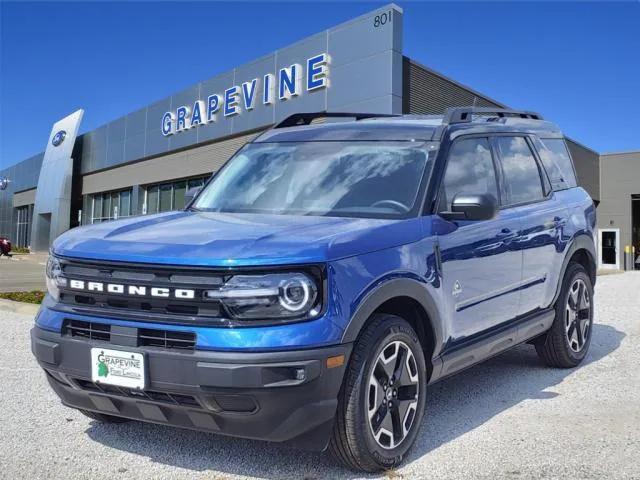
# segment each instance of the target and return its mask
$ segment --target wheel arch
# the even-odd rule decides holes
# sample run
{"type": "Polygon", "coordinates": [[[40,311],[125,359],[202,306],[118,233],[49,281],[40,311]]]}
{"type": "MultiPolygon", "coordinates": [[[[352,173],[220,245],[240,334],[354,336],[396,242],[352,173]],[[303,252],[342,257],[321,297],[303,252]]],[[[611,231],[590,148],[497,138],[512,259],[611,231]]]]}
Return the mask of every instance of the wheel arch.
{"type": "Polygon", "coordinates": [[[342,342],[355,342],[362,331],[375,313],[384,313],[396,315],[408,321],[417,333],[424,351],[428,372],[430,378],[434,367],[434,358],[438,345],[442,345],[442,326],[440,322],[440,315],[435,302],[423,283],[416,280],[405,278],[395,278],[379,285],[364,298],[353,315],[343,335],[342,342]]]}
{"type": "Polygon", "coordinates": [[[572,262],[576,262],[582,265],[587,272],[591,280],[593,286],[595,286],[596,281],[597,259],[595,245],[593,239],[588,235],[584,234],[574,238],[573,242],[570,245],[564,258],[552,304],[555,303],[561,291],[563,282],[568,265],[572,262]]]}

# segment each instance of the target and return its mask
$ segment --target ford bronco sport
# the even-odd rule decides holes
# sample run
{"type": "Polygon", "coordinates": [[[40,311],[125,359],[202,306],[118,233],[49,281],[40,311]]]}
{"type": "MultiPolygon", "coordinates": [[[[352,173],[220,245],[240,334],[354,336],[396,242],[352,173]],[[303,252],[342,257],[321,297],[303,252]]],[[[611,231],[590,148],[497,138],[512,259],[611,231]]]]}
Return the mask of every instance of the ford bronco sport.
{"type": "Polygon", "coordinates": [[[561,130],[535,113],[458,107],[441,116],[389,116],[354,114],[295,114],[243,147],[181,211],[121,220],[74,229],[60,236],[52,246],[46,271],[48,291],[32,331],[32,349],[52,388],[65,404],[100,422],[139,420],[329,451],[352,470],[375,471],[397,466],[416,439],[425,411],[425,393],[429,385],[521,343],[531,343],[547,366],[573,368],[585,358],[591,340],[593,313],[595,206],[579,185],[561,130]],[[324,123],[312,122],[319,117],[351,117],[324,123]]]}

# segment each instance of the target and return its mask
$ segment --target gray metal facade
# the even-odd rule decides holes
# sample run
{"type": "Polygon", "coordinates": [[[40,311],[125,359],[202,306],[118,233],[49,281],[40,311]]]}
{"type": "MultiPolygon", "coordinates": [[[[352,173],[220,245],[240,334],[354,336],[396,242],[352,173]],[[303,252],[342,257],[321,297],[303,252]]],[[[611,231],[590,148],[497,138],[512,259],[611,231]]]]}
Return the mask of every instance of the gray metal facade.
{"type": "Polygon", "coordinates": [[[35,188],[38,182],[40,172],[43,160],[44,152],[25,159],[21,162],[0,171],[0,177],[4,177],[8,178],[10,182],[6,190],[0,192],[0,236],[12,238],[16,235],[16,229],[17,215],[14,205],[14,193],[23,191],[35,188]]]}
{"type": "Polygon", "coordinates": [[[99,170],[111,168],[143,158],[165,154],[172,151],[266,127],[294,112],[332,110],[392,112],[400,110],[402,94],[402,10],[395,6],[388,6],[304,39],[254,61],[218,75],[107,124],[84,135],[80,170],[83,175],[99,170]],[[227,118],[218,113],[218,121],[166,137],[161,132],[162,115],[183,105],[191,106],[197,100],[206,100],[210,94],[221,94],[228,88],[263,76],[294,64],[304,65],[307,59],[320,53],[327,53],[330,58],[328,75],[330,87],[302,93],[297,97],[285,100],[276,99],[271,105],[265,105],[259,100],[253,109],[227,118]],[[381,13],[391,13],[392,17],[384,26],[373,27],[373,18],[381,13]]]}
{"type": "MultiPolygon", "coordinates": [[[[600,187],[602,193],[598,210],[597,229],[620,229],[620,247],[618,251],[619,263],[622,268],[624,264],[624,247],[632,244],[632,195],[640,195],[640,151],[617,153],[600,155],[600,187]]],[[[640,245],[634,245],[636,249],[636,254],[640,254],[640,245]]]]}

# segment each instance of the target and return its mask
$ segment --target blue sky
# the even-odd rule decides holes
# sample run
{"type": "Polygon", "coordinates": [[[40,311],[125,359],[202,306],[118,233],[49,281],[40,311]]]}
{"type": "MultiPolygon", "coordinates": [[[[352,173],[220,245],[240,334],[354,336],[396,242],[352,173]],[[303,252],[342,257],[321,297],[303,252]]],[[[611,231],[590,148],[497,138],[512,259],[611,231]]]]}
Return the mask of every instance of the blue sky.
{"type": "MultiPolygon", "coordinates": [[[[381,6],[388,2],[271,3],[171,2],[115,3],[107,2],[36,3],[0,1],[0,169],[43,150],[53,122],[78,108],[86,109],[81,131],[90,130],[133,110],[304,37],[381,6]]],[[[404,54],[511,107],[531,109],[558,123],[566,134],[600,152],[640,149],[640,2],[542,2],[536,3],[508,2],[397,2],[405,11],[404,54]]]]}

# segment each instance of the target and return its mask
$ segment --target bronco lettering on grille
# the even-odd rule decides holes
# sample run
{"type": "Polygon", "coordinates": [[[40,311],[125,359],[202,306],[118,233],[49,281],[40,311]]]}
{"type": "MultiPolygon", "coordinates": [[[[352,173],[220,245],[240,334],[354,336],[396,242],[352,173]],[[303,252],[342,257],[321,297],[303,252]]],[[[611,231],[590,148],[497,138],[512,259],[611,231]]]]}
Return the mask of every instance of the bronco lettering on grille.
{"type": "Polygon", "coordinates": [[[186,289],[159,287],[151,287],[136,285],[129,285],[108,283],[70,279],[69,284],[70,288],[76,290],[81,290],[89,292],[94,292],[133,296],[148,296],[158,298],[195,299],[195,291],[191,289],[186,289]]]}

